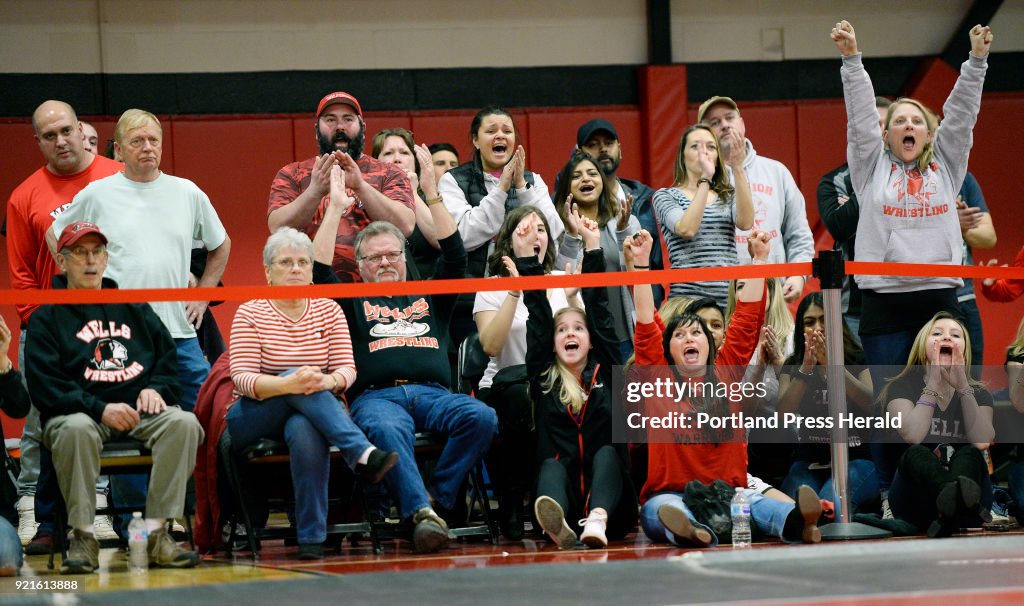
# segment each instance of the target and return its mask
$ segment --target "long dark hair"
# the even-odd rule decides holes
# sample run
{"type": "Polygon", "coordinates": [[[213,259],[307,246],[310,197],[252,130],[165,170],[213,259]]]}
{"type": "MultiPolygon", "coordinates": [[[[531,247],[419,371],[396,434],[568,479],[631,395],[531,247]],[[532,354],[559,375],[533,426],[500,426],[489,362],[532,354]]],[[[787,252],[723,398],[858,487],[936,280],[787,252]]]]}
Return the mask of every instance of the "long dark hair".
{"type": "Polygon", "coordinates": [[[713,415],[725,414],[728,410],[728,402],[726,398],[721,398],[714,395],[718,390],[718,381],[714,368],[716,349],[713,335],[702,318],[689,310],[689,308],[668,322],[662,335],[663,353],[677,379],[679,375],[676,362],[672,355],[670,345],[674,331],[680,326],[687,326],[696,324],[704,335],[708,343],[708,355],[706,363],[706,371],[703,381],[712,385],[712,396],[707,396],[697,399],[691,397],[691,402],[703,404],[703,410],[713,415]]]}
{"type": "Polygon", "coordinates": [[[488,275],[505,277],[509,275],[502,261],[502,256],[507,256],[514,260],[515,256],[512,243],[514,232],[521,221],[529,214],[536,214],[540,219],[548,236],[548,241],[542,265],[545,274],[550,274],[554,265],[556,252],[552,233],[549,224],[541,211],[533,205],[523,205],[508,211],[496,237],[494,250],[488,258],[488,275]]]}
{"type": "MultiPolygon", "coordinates": [[[[805,352],[805,343],[803,337],[804,318],[810,306],[816,306],[825,311],[822,291],[809,294],[802,299],[798,306],[796,314],[794,336],[794,350],[792,355],[786,360],[785,365],[801,365],[805,352]]],[[[861,345],[856,341],[844,319],[841,319],[843,338],[844,364],[862,364],[864,360],[864,354],[861,345]]]]}
{"type": "Polygon", "coordinates": [[[566,208],[565,201],[572,189],[572,182],[573,174],[578,166],[584,162],[589,162],[598,170],[602,187],[602,192],[598,202],[598,208],[597,221],[599,226],[603,228],[611,220],[617,216],[619,210],[617,198],[613,195],[606,176],[595,158],[585,151],[576,151],[560,172],[556,180],[557,184],[554,201],[555,206],[563,220],[567,223],[567,216],[570,209],[566,208]]]}

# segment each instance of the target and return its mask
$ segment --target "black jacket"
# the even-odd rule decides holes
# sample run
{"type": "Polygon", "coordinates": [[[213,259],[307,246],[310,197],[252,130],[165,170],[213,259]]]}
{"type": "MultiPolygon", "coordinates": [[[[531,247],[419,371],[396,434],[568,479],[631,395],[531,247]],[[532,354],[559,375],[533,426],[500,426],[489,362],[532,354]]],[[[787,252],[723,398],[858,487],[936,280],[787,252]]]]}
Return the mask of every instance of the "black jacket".
{"type": "MultiPolygon", "coordinates": [[[[147,388],[155,389],[169,406],[181,403],[182,393],[179,381],[175,343],[159,318],[148,304],[115,304],[44,305],[32,314],[27,332],[26,359],[28,386],[43,423],[52,417],[83,412],[99,423],[107,403],[126,403],[134,406],[141,391],[147,388]]],[[[54,288],[67,288],[66,276],[54,276],[54,288]]],[[[117,288],[112,280],[104,278],[103,288],[117,288]]]]}
{"type": "MultiPolygon", "coordinates": [[[[553,457],[565,465],[571,478],[579,477],[582,484],[582,503],[590,491],[592,460],[598,449],[612,443],[613,403],[612,377],[614,367],[620,364],[618,344],[608,311],[607,287],[582,289],[582,295],[587,312],[587,324],[592,346],[583,375],[583,383],[590,391],[578,423],[559,398],[560,383],[556,381],[550,392],[544,394],[541,374],[555,362],[553,315],[545,290],[524,291],[524,302],[529,312],[526,362],[528,375],[531,380],[531,395],[535,404],[535,418],[537,434],[537,458],[539,462],[553,457]]],[[[583,272],[604,272],[604,258],[601,249],[584,253],[583,272]]],[[[543,269],[534,257],[516,259],[519,275],[542,275],[543,269]]],[[[624,443],[616,447],[624,470],[628,461],[624,443]]]]}

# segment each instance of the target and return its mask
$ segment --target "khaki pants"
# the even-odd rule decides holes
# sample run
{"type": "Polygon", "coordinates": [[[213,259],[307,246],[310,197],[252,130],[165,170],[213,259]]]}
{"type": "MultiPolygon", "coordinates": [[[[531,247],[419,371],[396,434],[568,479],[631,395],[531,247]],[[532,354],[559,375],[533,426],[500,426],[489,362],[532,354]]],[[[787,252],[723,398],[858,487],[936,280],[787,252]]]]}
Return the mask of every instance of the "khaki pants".
{"type": "Polygon", "coordinates": [[[204,437],[203,429],[194,415],[177,407],[170,407],[158,415],[143,415],[139,425],[123,434],[97,422],[83,412],[51,418],[44,427],[42,444],[51,451],[58,482],[67,507],[69,524],[73,528],[84,528],[93,523],[96,506],[95,483],[100,471],[100,453],[104,442],[123,435],[138,440],[151,450],[153,461],[146,504],[146,518],[172,518],[183,516],[187,479],[193,474],[197,447],[204,437]]]}

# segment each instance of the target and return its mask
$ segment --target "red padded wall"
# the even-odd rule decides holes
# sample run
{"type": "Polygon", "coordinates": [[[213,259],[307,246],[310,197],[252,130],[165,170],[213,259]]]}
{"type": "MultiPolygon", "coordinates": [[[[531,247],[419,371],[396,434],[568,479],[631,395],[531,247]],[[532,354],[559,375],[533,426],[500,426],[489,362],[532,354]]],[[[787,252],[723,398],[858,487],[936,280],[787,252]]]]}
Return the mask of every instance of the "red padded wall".
{"type": "MultiPolygon", "coordinates": [[[[233,240],[232,257],[224,280],[231,285],[264,283],[259,256],[267,235],[266,205],[270,182],[282,165],[317,153],[310,115],[228,117],[191,116],[161,117],[165,133],[163,167],[167,172],[193,180],[209,194],[233,240]]],[[[604,117],[616,124],[623,146],[622,174],[659,187],[669,185],[679,134],[696,119],[696,104],[685,103],[685,67],[644,68],[641,107],[532,108],[513,112],[521,140],[526,145],[529,168],[539,172],[550,186],[573,146],[576,128],[591,117],[604,117]]],[[[741,107],[749,136],[759,153],[784,162],[793,173],[807,201],[808,216],[813,227],[817,218],[815,191],[820,176],[845,160],[845,121],[842,100],[743,103],[741,107]]],[[[1024,223],[1015,214],[1020,191],[1014,175],[1015,160],[1024,156],[1024,139],[1019,136],[1024,108],[1024,94],[986,94],[975,134],[970,167],[983,188],[1000,239],[994,251],[975,251],[978,261],[995,257],[1010,263],[1024,241],[1024,223]]],[[[381,128],[399,126],[412,129],[418,141],[429,143],[445,140],[458,146],[464,162],[471,156],[468,131],[474,110],[444,112],[406,113],[367,113],[368,137],[381,128]]],[[[0,196],[6,199],[11,190],[42,163],[27,117],[0,123],[0,137],[7,143],[0,151],[0,196]]],[[[986,364],[999,364],[1024,310],[1024,300],[1009,304],[992,304],[980,299],[986,334],[986,364]]],[[[236,303],[226,303],[214,312],[223,331],[227,333],[236,303]]],[[[94,119],[103,140],[112,136],[115,117],[94,119]]],[[[0,248],[0,288],[9,288],[6,246],[0,248]]],[[[18,326],[13,306],[0,301],[0,312],[12,329],[18,326]]],[[[21,423],[4,419],[4,434],[19,436],[21,423]]],[[[819,249],[827,246],[828,238],[820,238],[819,249]]],[[[16,357],[16,342],[10,351],[16,357]]]]}

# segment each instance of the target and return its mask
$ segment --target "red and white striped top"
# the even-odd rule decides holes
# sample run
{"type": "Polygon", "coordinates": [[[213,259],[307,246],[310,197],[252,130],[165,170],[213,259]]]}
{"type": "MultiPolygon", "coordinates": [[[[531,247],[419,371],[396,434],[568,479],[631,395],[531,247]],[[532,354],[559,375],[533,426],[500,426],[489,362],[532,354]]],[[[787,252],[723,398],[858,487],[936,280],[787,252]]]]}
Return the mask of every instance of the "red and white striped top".
{"type": "Polygon", "coordinates": [[[302,366],[316,366],[323,372],[334,374],[340,383],[349,386],[355,381],[356,372],[347,322],[343,311],[332,299],[307,299],[306,310],[298,320],[293,321],[272,305],[271,301],[261,299],[246,302],[238,308],[232,324],[229,349],[231,377],[235,385],[236,398],[242,395],[256,399],[255,382],[262,375],[278,375],[284,371],[302,366]]]}

